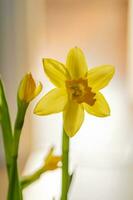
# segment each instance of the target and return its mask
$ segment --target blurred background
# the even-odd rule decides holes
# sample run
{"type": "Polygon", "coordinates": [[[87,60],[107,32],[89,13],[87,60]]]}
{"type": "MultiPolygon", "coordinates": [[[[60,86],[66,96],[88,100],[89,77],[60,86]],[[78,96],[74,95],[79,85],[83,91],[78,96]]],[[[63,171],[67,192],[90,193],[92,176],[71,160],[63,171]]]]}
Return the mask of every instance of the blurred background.
{"type": "MultiPolygon", "coordinates": [[[[133,127],[133,78],[133,58],[132,54],[133,50],[133,0],[51,0],[22,0],[0,0],[0,73],[4,83],[12,117],[12,121],[15,121],[16,109],[16,94],[18,85],[20,80],[25,73],[31,71],[36,80],[42,80],[44,87],[43,91],[40,95],[30,106],[27,113],[22,135],[19,156],[20,174],[25,175],[31,173],[40,166],[49,148],[54,145],[56,154],[61,154],[61,143],[62,121],[61,114],[58,114],[45,117],[39,117],[32,114],[35,104],[45,92],[49,91],[53,86],[44,74],[41,60],[45,57],[50,57],[65,62],[66,56],[70,48],[77,46],[82,48],[86,56],[89,68],[104,64],[111,64],[115,66],[116,70],[115,76],[109,86],[102,91],[109,103],[111,108],[111,117],[101,119],[90,115],[86,115],[84,124],[76,136],[71,139],[70,171],[75,171],[73,184],[69,196],[70,200],[133,200],[133,135],[132,131],[133,127]]],[[[24,190],[24,200],[52,200],[53,197],[58,200],[60,193],[61,178],[60,169],[41,176],[40,180],[36,182],[31,186],[24,190]]],[[[7,187],[2,138],[0,133],[0,199],[5,200],[7,187]]]]}

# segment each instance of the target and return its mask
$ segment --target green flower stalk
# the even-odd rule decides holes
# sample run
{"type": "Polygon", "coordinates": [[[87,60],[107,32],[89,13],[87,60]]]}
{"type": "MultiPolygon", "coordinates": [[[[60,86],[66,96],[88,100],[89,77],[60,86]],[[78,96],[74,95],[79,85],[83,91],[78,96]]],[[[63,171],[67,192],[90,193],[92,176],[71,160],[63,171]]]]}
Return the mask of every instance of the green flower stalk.
{"type": "Polygon", "coordinates": [[[12,152],[12,162],[11,173],[11,177],[9,185],[8,198],[8,200],[14,199],[15,200],[22,200],[22,195],[21,186],[19,182],[19,177],[18,172],[17,161],[18,157],[19,143],[22,129],[26,112],[27,108],[28,108],[28,104],[26,102],[22,102],[18,100],[18,110],[15,124],[14,129],[13,141],[12,152]]]}
{"type": "Polygon", "coordinates": [[[69,138],[63,129],[62,147],[62,191],[61,200],[66,200],[68,198],[69,182],[70,177],[69,172],[69,138]]]}

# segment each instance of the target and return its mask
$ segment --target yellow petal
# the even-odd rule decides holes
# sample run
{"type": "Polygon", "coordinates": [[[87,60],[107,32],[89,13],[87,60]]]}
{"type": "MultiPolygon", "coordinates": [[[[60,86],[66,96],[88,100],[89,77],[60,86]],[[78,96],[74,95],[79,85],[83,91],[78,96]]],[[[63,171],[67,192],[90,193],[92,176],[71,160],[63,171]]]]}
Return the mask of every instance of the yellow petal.
{"type": "Polygon", "coordinates": [[[29,100],[31,100],[35,98],[35,97],[39,95],[39,94],[42,90],[42,84],[43,83],[39,82],[34,91],[33,97],[29,100]]]}
{"type": "Polygon", "coordinates": [[[98,90],[103,88],[109,83],[113,76],[115,71],[114,67],[110,65],[105,65],[97,67],[96,67],[88,71],[88,82],[89,86],[93,87],[94,90],[98,90]]]}
{"type": "Polygon", "coordinates": [[[44,167],[45,171],[52,170],[54,170],[58,168],[60,166],[58,164],[60,163],[62,159],[61,156],[54,155],[53,150],[54,152],[54,148],[52,147],[49,152],[45,160],[45,164],[44,167]]]}
{"type": "Polygon", "coordinates": [[[62,89],[56,88],[52,90],[43,97],[42,98],[38,103],[35,108],[34,111],[35,114],[40,115],[46,115],[54,113],[57,113],[63,111],[65,106],[67,102],[67,94],[65,89],[62,89]]]}
{"type": "Polygon", "coordinates": [[[83,77],[87,74],[88,69],[85,57],[81,49],[76,47],[72,49],[71,49],[68,54],[67,59],[66,65],[70,74],[73,79],[77,79],[83,77]]]}
{"type": "Polygon", "coordinates": [[[84,103],[84,107],[87,112],[98,117],[106,117],[110,115],[110,109],[108,104],[104,97],[101,93],[97,93],[95,97],[96,100],[94,105],[92,106],[87,105],[89,104],[84,103]]]}
{"type": "Polygon", "coordinates": [[[69,75],[67,70],[65,66],[61,63],[53,59],[43,59],[43,64],[45,73],[46,73],[50,80],[55,86],[59,87],[63,87],[65,84],[65,80],[68,79],[69,79],[69,75]]]}
{"type": "Polygon", "coordinates": [[[18,91],[18,95],[20,100],[27,102],[29,102],[33,96],[33,94],[36,88],[36,85],[34,80],[31,74],[31,73],[27,74],[26,74],[22,80],[21,80],[18,91]]]}
{"type": "Polygon", "coordinates": [[[64,122],[64,129],[67,135],[71,137],[75,135],[80,128],[83,122],[84,118],[84,110],[81,104],[78,104],[72,101],[69,101],[65,109],[63,114],[64,122]]]}
{"type": "Polygon", "coordinates": [[[46,171],[50,170],[54,170],[60,167],[59,166],[58,164],[61,162],[61,156],[52,156],[49,161],[48,161],[44,167],[46,171]]]}

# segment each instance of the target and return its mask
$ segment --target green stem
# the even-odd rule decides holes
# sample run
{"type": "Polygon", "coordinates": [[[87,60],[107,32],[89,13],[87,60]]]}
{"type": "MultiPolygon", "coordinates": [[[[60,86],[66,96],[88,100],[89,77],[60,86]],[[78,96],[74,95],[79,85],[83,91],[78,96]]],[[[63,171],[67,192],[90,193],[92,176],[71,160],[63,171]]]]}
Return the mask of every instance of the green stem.
{"type": "Polygon", "coordinates": [[[16,120],[14,129],[13,142],[12,160],[12,162],[10,174],[10,180],[8,194],[8,200],[22,200],[22,192],[21,185],[19,179],[17,163],[18,156],[19,144],[21,133],[21,131],[23,126],[25,115],[28,106],[29,105],[23,102],[19,102],[18,106],[18,110],[16,120]]]}
{"type": "Polygon", "coordinates": [[[27,103],[23,102],[19,102],[18,105],[18,110],[16,119],[15,123],[14,132],[14,146],[13,144],[14,148],[13,152],[14,156],[18,157],[16,156],[18,156],[19,144],[21,133],[24,122],[24,120],[26,112],[28,105],[27,103]]]}
{"type": "Polygon", "coordinates": [[[17,158],[15,157],[13,158],[12,158],[11,173],[9,185],[8,196],[8,200],[22,200],[22,194],[20,186],[18,173],[17,164],[17,158]]]}
{"type": "Polygon", "coordinates": [[[61,200],[67,200],[68,198],[69,180],[70,176],[69,175],[69,138],[63,129],[62,147],[62,189],[61,200]]]}
{"type": "Polygon", "coordinates": [[[33,174],[25,177],[22,179],[21,184],[22,189],[26,188],[28,186],[39,179],[42,174],[46,171],[44,168],[44,166],[42,167],[33,174]]]}

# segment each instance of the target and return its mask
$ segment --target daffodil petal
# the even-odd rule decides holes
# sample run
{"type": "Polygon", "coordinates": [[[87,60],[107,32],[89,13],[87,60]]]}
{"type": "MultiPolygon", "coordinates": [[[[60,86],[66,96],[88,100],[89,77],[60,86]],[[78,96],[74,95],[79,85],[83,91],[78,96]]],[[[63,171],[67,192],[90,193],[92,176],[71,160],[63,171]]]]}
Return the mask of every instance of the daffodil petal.
{"type": "Polygon", "coordinates": [[[50,59],[46,58],[48,59],[43,59],[43,64],[45,73],[46,73],[50,80],[54,85],[58,87],[62,87],[66,85],[65,84],[66,79],[69,79],[69,75],[67,70],[65,66],[66,65],[64,65],[61,63],[53,59],[50,59]]]}
{"type": "Polygon", "coordinates": [[[66,89],[56,88],[52,90],[43,97],[42,98],[38,103],[35,108],[34,111],[35,114],[40,115],[46,115],[54,113],[57,113],[63,111],[65,106],[67,102],[67,94],[65,90],[66,89]]]}
{"type": "Polygon", "coordinates": [[[31,73],[28,73],[28,75],[27,73],[21,81],[20,84],[18,91],[18,95],[21,100],[28,102],[32,99],[33,94],[36,88],[36,85],[31,73]]]}
{"type": "Polygon", "coordinates": [[[66,107],[65,108],[63,115],[64,121],[64,129],[67,135],[71,137],[75,135],[80,128],[83,122],[84,118],[84,110],[82,105],[80,104],[78,104],[72,101],[69,101],[66,107]]]}
{"type": "Polygon", "coordinates": [[[86,111],[90,114],[94,115],[98,117],[106,117],[110,115],[110,109],[108,104],[103,95],[99,92],[98,92],[95,97],[96,100],[94,105],[93,106],[87,105],[89,104],[84,103],[84,107],[86,111]]]}
{"type": "Polygon", "coordinates": [[[88,84],[95,90],[99,90],[105,87],[109,83],[113,76],[115,71],[115,68],[113,66],[109,65],[104,65],[102,66],[96,67],[88,71],[88,84]]]}
{"type": "Polygon", "coordinates": [[[32,98],[31,100],[35,98],[35,97],[39,95],[39,94],[42,90],[42,86],[43,87],[41,82],[39,82],[38,85],[37,85],[32,98]]]}
{"type": "Polygon", "coordinates": [[[69,52],[67,58],[66,65],[70,74],[73,79],[77,79],[83,77],[87,74],[88,69],[85,57],[81,49],[76,47],[74,48],[72,48],[69,52]]]}

